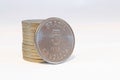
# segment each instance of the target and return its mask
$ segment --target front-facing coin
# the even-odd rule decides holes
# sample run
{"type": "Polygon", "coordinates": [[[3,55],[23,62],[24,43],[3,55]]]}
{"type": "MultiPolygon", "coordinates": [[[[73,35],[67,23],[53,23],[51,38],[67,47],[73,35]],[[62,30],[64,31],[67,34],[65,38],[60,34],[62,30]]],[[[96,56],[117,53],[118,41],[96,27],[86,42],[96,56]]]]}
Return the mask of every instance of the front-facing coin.
{"type": "Polygon", "coordinates": [[[57,18],[49,18],[47,19],[42,22],[41,23],[38,28],[36,32],[35,38],[35,42],[36,48],[38,52],[38,53],[43,60],[49,63],[54,63],[54,64],[63,62],[64,61],[68,58],[69,58],[73,51],[75,42],[74,34],[71,28],[64,20],[57,18]]]}

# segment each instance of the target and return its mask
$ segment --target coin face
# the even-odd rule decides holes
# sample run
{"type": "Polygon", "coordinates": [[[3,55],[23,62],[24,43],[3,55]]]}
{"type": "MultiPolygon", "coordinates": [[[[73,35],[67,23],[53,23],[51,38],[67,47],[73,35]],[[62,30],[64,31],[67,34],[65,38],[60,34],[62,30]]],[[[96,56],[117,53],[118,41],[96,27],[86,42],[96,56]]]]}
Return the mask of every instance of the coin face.
{"type": "Polygon", "coordinates": [[[46,21],[41,22],[36,32],[35,37],[35,42],[38,53],[42,59],[49,63],[60,63],[64,61],[68,58],[69,58],[72,53],[74,48],[75,40],[73,32],[71,28],[64,20],[57,18],[49,18],[45,20],[46,21]]]}

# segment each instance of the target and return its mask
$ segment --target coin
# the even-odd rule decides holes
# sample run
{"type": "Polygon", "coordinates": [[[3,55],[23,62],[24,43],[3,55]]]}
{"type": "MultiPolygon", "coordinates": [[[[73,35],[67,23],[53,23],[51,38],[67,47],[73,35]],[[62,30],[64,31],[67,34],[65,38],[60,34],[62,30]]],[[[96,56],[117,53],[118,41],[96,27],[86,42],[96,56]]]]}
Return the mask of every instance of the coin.
{"type": "Polygon", "coordinates": [[[31,45],[22,44],[22,46],[23,56],[35,59],[41,59],[37,52],[37,50],[36,50],[34,45],[31,46],[31,45]]]}
{"type": "Polygon", "coordinates": [[[23,52],[23,56],[34,59],[40,59],[43,60],[39,57],[41,56],[32,55],[32,53],[31,52],[27,53],[29,52],[23,52]]]}
{"type": "Polygon", "coordinates": [[[30,42],[34,44],[34,41],[30,39],[25,39],[24,37],[23,42],[30,42]]]}
{"type": "Polygon", "coordinates": [[[22,50],[23,54],[23,58],[28,61],[37,62],[43,62],[43,61],[40,56],[39,56],[35,47],[34,40],[35,33],[38,26],[42,20],[24,20],[23,22],[22,20],[22,25],[23,39],[22,50]]]}
{"type": "Polygon", "coordinates": [[[35,44],[33,43],[24,41],[23,44],[29,45],[33,46],[35,44]]]}
{"type": "Polygon", "coordinates": [[[30,50],[36,52],[37,52],[36,47],[35,49],[35,45],[28,45],[27,43],[27,45],[23,43],[22,48],[22,49],[26,50],[30,50]]]}
{"type": "Polygon", "coordinates": [[[31,62],[35,62],[39,63],[44,62],[44,61],[40,59],[36,59],[30,58],[23,56],[23,59],[31,62]]]}
{"type": "Polygon", "coordinates": [[[60,63],[64,61],[69,58],[73,51],[75,42],[74,34],[69,24],[63,20],[59,18],[49,18],[47,19],[42,22],[41,22],[36,31],[35,36],[35,41],[36,49],[37,49],[40,56],[43,60],[49,63],[51,63],[55,64],[60,63]]]}

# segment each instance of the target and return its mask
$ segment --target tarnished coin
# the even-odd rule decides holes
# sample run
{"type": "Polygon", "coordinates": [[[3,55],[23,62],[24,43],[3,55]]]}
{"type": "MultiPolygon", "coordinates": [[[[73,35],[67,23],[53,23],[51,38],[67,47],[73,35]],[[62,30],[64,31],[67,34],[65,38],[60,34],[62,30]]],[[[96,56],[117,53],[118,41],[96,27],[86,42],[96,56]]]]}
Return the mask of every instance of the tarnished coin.
{"type": "Polygon", "coordinates": [[[35,42],[36,48],[38,52],[38,53],[43,60],[49,63],[54,63],[54,64],[63,62],[64,61],[68,58],[69,58],[73,51],[75,42],[74,34],[71,28],[64,20],[57,18],[49,18],[40,23],[40,25],[39,25],[35,34],[35,42]]]}

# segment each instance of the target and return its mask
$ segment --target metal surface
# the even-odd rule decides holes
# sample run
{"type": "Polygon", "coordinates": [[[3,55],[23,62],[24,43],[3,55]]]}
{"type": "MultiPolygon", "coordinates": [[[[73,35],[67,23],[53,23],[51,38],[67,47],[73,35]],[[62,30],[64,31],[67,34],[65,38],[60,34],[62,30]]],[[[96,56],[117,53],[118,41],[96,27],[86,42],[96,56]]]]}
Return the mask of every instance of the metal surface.
{"type": "Polygon", "coordinates": [[[38,26],[43,20],[39,19],[35,20],[37,19],[33,19],[31,20],[26,20],[22,21],[22,25],[23,37],[22,48],[22,52],[24,60],[35,62],[43,62],[42,58],[38,55],[40,54],[36,54],[38,53],[35,46],[34,39],[36,30],[38,26]]]}
{"type": "Polygon", "coordinates": [[[41,23],[38,28],[35,35],[35,40],[36,48],[38,52],[38,53],[43,60],[49,63],[54,63],[54,64],[63,62],[64,61],[68,58],[69,58],[72,53],[74,48],[75,40],[73,32],[71,28],[64,20],[57,18],[49,18],[47,19],[42,22],[41,23]]]}

